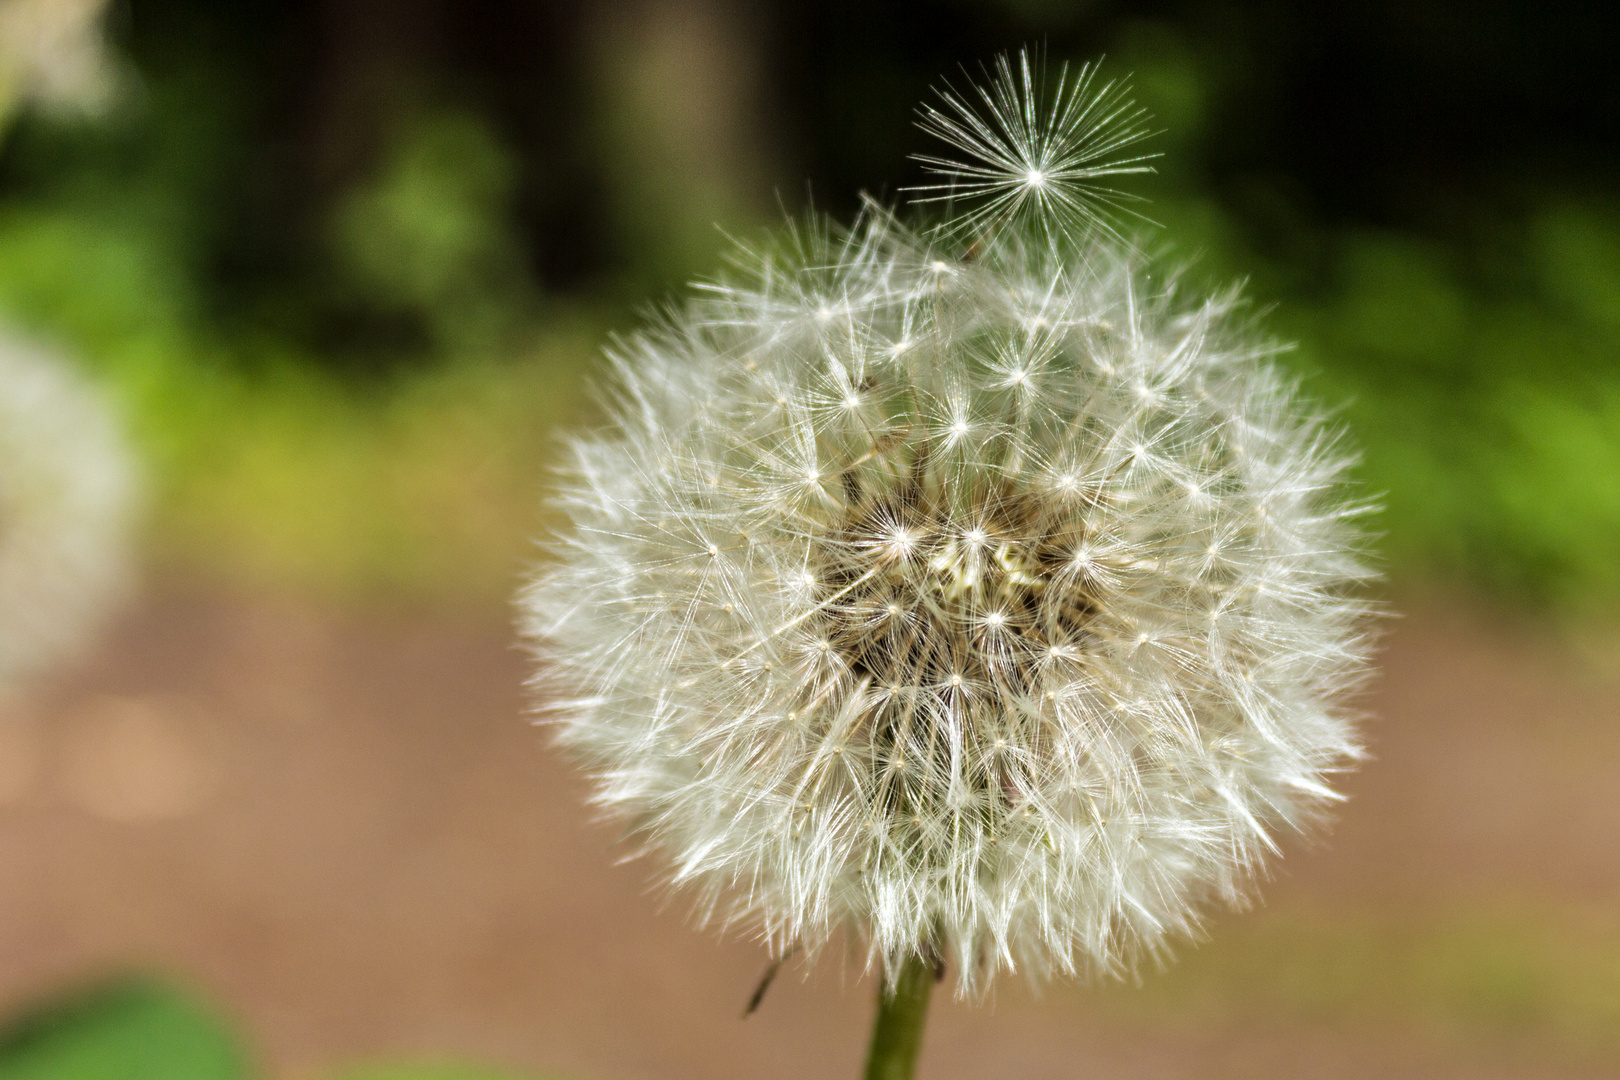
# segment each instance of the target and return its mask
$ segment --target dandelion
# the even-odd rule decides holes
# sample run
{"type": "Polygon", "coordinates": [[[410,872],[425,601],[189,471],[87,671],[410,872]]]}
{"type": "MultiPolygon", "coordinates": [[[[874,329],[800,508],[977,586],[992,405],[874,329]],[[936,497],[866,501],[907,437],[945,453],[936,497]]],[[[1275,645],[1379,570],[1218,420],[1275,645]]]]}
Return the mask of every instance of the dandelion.
{"type": "Polygon", "coordinates": [[[22,105],[34,103],[53,109],[96,113],[111,105],[119,83],[118,72],[109,57],[102,24],[110,0],[0,0],[0,134],[22,105]]]}
{"type": "MultiPolygon", "coordinates": [[[[1342,697],[1361,677],[1368,652],[1357,505],[1343,494],[1348,457],[1337,433],[1276,367],[1234,294],[1195,298],[1081,216],[1084,152],[1059,149],[1035,208],[1054,228],[1023,229],[998,206],[964,252],[958,231],[919,232],[872,203],[853,227],[798,226],[778,245],[738,251],[734,274],[612,348],[611,429],[575,438],[560,503],[572,521],[521,598],[523,631],[543,661],[535,686],[561,740],[594,769],[598,802],[669,859],[671,881],[696,892],[701,916],[757,929],[777,955],[815,951],[841,930],[864,942],[886,981],[868,1076],[907,1076],[934,972],[952,968],[959,995],[980,996],[999,974],[1116,976],[1194,932],[1213,904],[1241,905],[1281,829],[1304,827],[1334,796],[1328,780],[1359,753],[1342,697]]],[[[994,139],[1063,148],[1112,145],[1092,129],[1131,106],[1060,80],[1057,107],[1040,109],[1026,62],[1016,80],[1003,62],[963,175],[990,176],[994,139]]]]}
{"type": "Polygon", "coordinates": [[[131,458],[108,406],[61,361],[7,333],[0,333],[0,621],[0,689],[6,689],[84,642],[122,592],[127,579],[127,534],[135,487],[131,458]]]}

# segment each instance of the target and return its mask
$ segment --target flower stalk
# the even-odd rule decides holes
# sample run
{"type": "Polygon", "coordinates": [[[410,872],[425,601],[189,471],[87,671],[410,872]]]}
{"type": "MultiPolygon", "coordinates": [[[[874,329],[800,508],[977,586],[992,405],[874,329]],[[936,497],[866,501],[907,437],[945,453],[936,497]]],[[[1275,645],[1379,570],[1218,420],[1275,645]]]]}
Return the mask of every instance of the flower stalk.
{"type": "Polygon", "coordinates": [[[932,990],[937,978],[935,963],[920,955],[913,955],[904,962],[892,986],[886,980],[880,985],[877,1009],[863,1080],[910,1080],[914,1076],[932,990]]]}

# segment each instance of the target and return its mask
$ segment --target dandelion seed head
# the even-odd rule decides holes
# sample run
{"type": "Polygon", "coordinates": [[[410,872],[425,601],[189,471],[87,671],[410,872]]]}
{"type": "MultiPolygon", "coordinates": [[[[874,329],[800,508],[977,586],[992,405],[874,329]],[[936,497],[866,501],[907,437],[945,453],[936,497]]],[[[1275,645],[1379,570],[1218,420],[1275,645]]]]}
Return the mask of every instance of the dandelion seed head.
{"type": "Polygon", "coordinates": [[[131,455],[109,406],[61,359],[5,331],[0,331],[0,612],[4,612],[5,632],[0,635],[0,688],[7,688],[82,644],[126,591],[130,572],[128,542],[137,484],[131,455]]]}
{"type": "MultiPolygon", "coordinates": [[[[542,661],[539,697],[560,739],[595,770],[599,803],[628,821],[709,917],[759,930],[777,950],[818,947],[849,928],[889,972],[923,949],[951,958],[961,994],[980,994],[999,973],[1114,975],[1193,932],[1214,904],[1241,902],[1280,830],[1306,825],[1331,795],[1326,782],[1358,753],[1344,695],[1364,673],[1369,646],[1358,506],[1344,494],[1348,456],[1337,433],[1270,361],[1234,296],[1188,298],[1107,236],[991,230],[969,260],[945,233],[920,233],[873,204],[854,227],[799,230],[783,247],[739,251],[736,274],[614,348],[614,426],[578,437],[559,501],[571,520],[520,599],[524,632],[542,661]],[[1024,297],[1039,296],[1049,322],[1033,352],[1024,297]],[[846,297],[832,326],[817,321],[827,295],[846,297]]],[[[1048,156],[1023,164],[1054,191],[1109,154],[1041,125],[1080,122],[1090,90],[1050,116],[1031,114],[1011,69],[984,99],[1014,110],[986,129],[1048,156]]]]}

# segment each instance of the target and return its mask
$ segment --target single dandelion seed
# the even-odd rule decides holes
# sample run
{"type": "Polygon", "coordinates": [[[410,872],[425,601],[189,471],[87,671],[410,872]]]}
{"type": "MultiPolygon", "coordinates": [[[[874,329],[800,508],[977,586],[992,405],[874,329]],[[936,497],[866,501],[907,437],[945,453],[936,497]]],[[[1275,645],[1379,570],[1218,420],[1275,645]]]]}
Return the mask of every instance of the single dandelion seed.
{"type": "Polygon", "coordinates": [[[1123,240],[1114,221],[1138,199],[1111,186],[1111,178],[1154,171],[1149,163],[1157,154],[1136,152],[1138,145],[1150,136],[1147,113],[1132,100],[1125,81],[1101,81],[1096,64],[1085,64],[1072,74],[1065,63],[1047,86],[1042,86],[1038,61],[1025,52],[1018,55],[1016,72],[1008,56],[997,57],[994,74],[965,94],[946,84],[935,91],[940,103],[921,106],[919,126],[957,151],[962,158],[923,154],[913,156],[941,181],[912,188],[914,202],[948,202],[956,213],[948,221],[949,232],[979,243],[1004,226],[1025,226],[1043,233],[1099,230],[1123,240]]]}

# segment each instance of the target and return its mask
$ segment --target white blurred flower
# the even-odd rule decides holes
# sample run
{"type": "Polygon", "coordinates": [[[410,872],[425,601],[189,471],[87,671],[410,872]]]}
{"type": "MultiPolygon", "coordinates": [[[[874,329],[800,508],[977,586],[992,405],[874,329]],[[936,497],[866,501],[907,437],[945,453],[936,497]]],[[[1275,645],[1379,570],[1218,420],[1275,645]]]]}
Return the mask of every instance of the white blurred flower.
{"type": "MultiPolygon", "coordinates": [[[[969,258],[942,232],[921,235],[874,206],[850,232],[799,230],[778,250],[740,253],[741,271],[613,348],[612,428],[576,439],[561,501],[572,521],[521,600],[524,630],[543,662],[536,688],[563,741],[593,767],[599,802],[672,860],[672,880],[698,890],[703,914],[758,927],[777,950],[823,945],[840,927],[854,930],[891,975],[908,957],[941,955],[957,966],[959,992],[980,993],[998,971],[1116,973],[1195,927],[1212,902],[1240,903],[1279,829],[1299,827],[1334,796],[1328,780],[1359,752],[1340,698],[1362,675],[1368,653],[1356,506],[1342,492],[1348,456],[1319,412],[1300,400],[1230,296],[1188,298],[1096,231],[979,228],[969,258]]],[[[1095,112],[1078,106],[1049,115],[1070,124],[1095,112]]],[[[1031,137],[1083,146],[1084,131],[1031,137]]],[[[1034,92],[1009,78],[995,101],[1034,92]]]]}
{"type": "Polygon", "coordinates": [[[117,82],[115,66],[109,59],[101,25],[109,0],[0,0],[0,122],[22,101],[33,100],[49,105],[95,112],[109,104],[117,82]]]}
{"type": "Polygon", "coordinates": [[[109,408],[98,394],[61,361],[0,329],[0,689],[9,689],[27,675],[83,643],[124,591],[128,580],[128,536],[135,485],[131,455],[109,408]]]}

